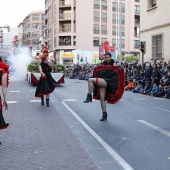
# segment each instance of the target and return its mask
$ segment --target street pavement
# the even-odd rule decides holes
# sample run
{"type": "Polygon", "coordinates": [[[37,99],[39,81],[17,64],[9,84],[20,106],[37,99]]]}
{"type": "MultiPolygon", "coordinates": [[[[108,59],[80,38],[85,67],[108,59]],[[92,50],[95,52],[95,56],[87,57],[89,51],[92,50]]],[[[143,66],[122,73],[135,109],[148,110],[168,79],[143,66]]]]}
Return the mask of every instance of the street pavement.
{"type": "Polygon", "coordinates": [[[51,107],[41,106],[40,99],[34,97],[36,87],[31,85],[27,80],[14,80],[10,82],[8,90],[8,99],[7,99],[9,108],[7,112],[3,107],[3,114],[5,119],[9,124],[8,128],[0,131],[0,139],[1,143],[0,148],[0,170],[96,170],[100,169],[95,163],[93,159],[81,144],[65,121],[57,111],[55,107],[51,102],[51,107]]]}

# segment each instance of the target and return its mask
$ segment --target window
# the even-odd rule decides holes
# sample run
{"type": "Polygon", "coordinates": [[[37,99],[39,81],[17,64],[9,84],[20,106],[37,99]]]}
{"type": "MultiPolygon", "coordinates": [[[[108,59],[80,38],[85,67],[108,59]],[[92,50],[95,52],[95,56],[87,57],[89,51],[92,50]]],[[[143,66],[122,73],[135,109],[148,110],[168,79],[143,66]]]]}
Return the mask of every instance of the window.
{"type": "Polygon", "coordinates": [[[134,47],[135,49],[139,49],[140,47],[140,41],[138,40],[134,40],[134,47]]]}
{"type": "Polygon", "coordinates": [[[107,35],[107,25],[101,25],[101,34],[103,35],[107,35]]]}
{"type": "Polygon", "coordinates": [[[96,34],[100,34],[100,29],[99,25],[94,25],[93,28],[93,33],[96,34]]]}
{"type": "Polygon", "coordinates": [[[125,24],[125,16],[123,14],[121,17],[122,24],[125,24]]]}
{"type": "Polygon", "coordinates": [[[107,13],[101,13],[101,22],[106,23],[107,23],[107,13]]]}
{"type": "Polygon", "coordinates": [[[35,23],[31,25],[33,26],[31,27],[36,28],[40,28],[38,23],[35,23]]]}
{"type": "Polygon", "coordinates": [[[107,10],[107,0],[102,0],[101,3],[101,10],[107,10]]]}
{"type": "Polygon", "coordinates": [[[140,37],[140,28],[138,27],[134,27],[134,37],[140,37]]]}
{"type": "Polygon", "coordinates": [[[94,0],[94,9],[100,9],[100,0],[94,0]]]}
{"type": "Polygon", "coordinates": [[[117,22],[116,18],[117,20],[116,14],[113,14],[112,17],[112,23],[114,24],[118,23],[117,22]]]}
{"type": "Polygon", "coordinates": [[[100,13],[99,12],[95,12],[93,13],[94,17],[94,22],[99,22],[100,20],[100,13]]]}
{"type": "Polygon", "coordinates": [[[33,21],[39,20],[39,15],[33,15],[32,18],[33,21]]]}
{"type": "Polygon", "coordinates": [[[117,2],[112,2],[112,11],[116,12],[117,10],[118,12],[117,6],[117,2]]]}
{"type": "Polygon", "coordinates": [[[139,5],[135,5],[134,8],[134,13],[137,15],[141,14],[140,13],[140,6],[139,5]]]}
{"type": "Polygon", "coordinates": [[[152,7],[155,7],[156,5],[156,0],[152,0],[152,7]]]}
{"type": "Polygon", "coordinates": [[[93,40],[93,46],[99,46],[99,38],[98,37],[94,37],[93,40]]]}
{"type": "Polygon", "coordinates": [[[152,37],[152,58],[154,59],[158,59],[162,58],[162,34],[159,35],[153,36],[152,37]]]}
{"type": "Polygon", "coordinates": [[[107,42],[107,38],[101,38],[101,45],[103,45],[106,40],[107,42]]]}
{"type": "Polygon", "coordinates": [[[112,35],[115,36],[116,36],[116,26],[113,26],[112,29],[112,35]]]}

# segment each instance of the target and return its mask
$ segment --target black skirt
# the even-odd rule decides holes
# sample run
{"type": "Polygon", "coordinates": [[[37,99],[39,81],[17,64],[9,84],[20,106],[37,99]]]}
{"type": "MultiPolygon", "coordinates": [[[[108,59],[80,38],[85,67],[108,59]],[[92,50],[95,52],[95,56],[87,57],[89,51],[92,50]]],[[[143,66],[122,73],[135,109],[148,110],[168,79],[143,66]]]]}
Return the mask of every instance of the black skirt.
{"type": "Polygon", "coordinates": [[[35,97],[41,97],[45,95],[47,95],[53,92],[55,88],[56,88],[58,83],[55,81],[51,75],[50,73],[49,75],[45,76],[46,77],[41,76],[37,84],[36,92],[35,93],[35,97]]]}
{"type": "MultiPolygon", "coordinates": [[[[121,98],[123,96],[125,84],[125,76],[124,69],[122,67],[106,65],[102,65],[97,67],[94,69],[94,77],[99,78],[103,78],[107,83],[106,94],[105,99],[107,102],[108,103],[114,104],[118,102],[121,98]]],[[[96,85],[95,84],[93,91],[93,98],[99,100],[100,98],[100,91],[98,86],[96,85]]]]}

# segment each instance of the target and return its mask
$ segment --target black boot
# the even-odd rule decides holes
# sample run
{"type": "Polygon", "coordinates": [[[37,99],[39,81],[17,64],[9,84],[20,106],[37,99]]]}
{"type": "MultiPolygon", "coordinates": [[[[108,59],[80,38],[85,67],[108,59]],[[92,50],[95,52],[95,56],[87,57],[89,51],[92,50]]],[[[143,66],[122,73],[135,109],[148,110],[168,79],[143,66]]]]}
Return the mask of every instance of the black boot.
{"type": "Polygon", "coordinates": [[[85,101],[83,102],[86,103],[92,102],[92,95],[91,94],[87,94],[87,97],[85,101]]]}
{"type": "Polygon", "coordinates": [[[50,107],[49,103],[49,99],[46,99],[47,108],[48,107],[50,107]]]}
{"type": "Polygon", "coordinates": [[[44,105],[44,96],[42,96],[41,99],[41,105],[44,105]]]}
{"type": "Polygon", "coordinates": [[[103,112],[102,120],[101,118],[100,121],[104,121],[107,120],[107,112],[103,112]]]}

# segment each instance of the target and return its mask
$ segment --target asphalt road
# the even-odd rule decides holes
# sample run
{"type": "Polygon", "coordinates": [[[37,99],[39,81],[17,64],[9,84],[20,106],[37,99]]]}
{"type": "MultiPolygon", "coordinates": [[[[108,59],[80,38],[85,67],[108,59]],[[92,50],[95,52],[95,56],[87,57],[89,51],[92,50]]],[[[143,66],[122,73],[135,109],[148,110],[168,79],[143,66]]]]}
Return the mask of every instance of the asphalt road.
{"type": "Polygon", "coordinates": [[[83,103],[86,97],[87,91],[87,81],[84,80],[70,79],[65,78],[65,83],[56,88],[51,97],[51,99],[56,108],[72,129],[74,133],[78,138],[97,164],[104,170],[112,170],[113,168],[117,170],[121,169],[130,170],[170,170],[170,99],[158,98],[139,94],[135,94],[126,90],[121,100],[116,105],[107,104],[108,119],[107,122],[101,122],[99,121],[102,116],[102,113],[99,101],[95,100],[91,103],[83,103]]]}

